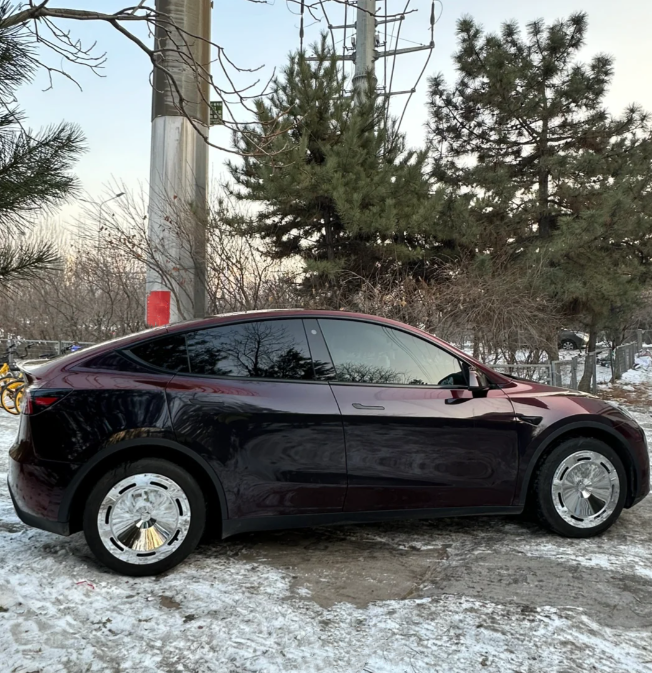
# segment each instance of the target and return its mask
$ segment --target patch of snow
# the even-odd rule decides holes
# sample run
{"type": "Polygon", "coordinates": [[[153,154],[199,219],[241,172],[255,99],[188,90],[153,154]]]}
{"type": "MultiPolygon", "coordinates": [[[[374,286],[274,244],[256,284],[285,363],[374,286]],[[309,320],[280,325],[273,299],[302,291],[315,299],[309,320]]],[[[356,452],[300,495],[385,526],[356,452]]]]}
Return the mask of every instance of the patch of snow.
{"type": "Polygon", "coordinates": [[[579,541],[571,548],[562,548],[556,544],[541,544],[543,543],[514,545],[514,550],[535,558],[548,558],[578,566],[589,568],[596,568],[624,574],[630,574],[644,578],[652,582],[652,560],[647,546],[633,544],[621,545],[611,545],[600,553],[599,546],[594,542],[585,542],[579,541]]]}
{"type": "Polygon", "coordinates": [[[648,367],[645,368],[632,369],[624,372],[620,380],[621,385],[622,384],[641,385],[646,384],[652,385],[652,368],[648,367]]]}

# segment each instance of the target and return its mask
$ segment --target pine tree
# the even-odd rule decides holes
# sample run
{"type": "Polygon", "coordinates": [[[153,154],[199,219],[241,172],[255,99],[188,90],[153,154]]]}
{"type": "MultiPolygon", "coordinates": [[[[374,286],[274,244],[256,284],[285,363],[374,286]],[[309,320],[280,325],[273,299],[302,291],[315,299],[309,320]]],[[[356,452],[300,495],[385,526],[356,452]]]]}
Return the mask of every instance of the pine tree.
{"type": "Polygon", "coordinates": [[[494,261],[521,265],[523,275],[536,269],[542,280],[541,292],[559,302],[567,314],[582,317],[591,328],[592,340],[609,315],[629,302],[646,276],[649,259],[649,132],[647,115],[637,106],[630,106],[620,118],[612,116],[603,101],[613,76],[613,59],[599,54],[586,65],[577,60],[587,32],[587,14],[579,13],[548,26],[538,20],[527,25],[525,36],[514,22],[504,24],[499,35],[488,34],[468,16],[458,22],[459,47],[455,58],[459,78],[451,89],[439,75],[430,82],[429,127],[434,176],[457,192],[457,197],[469,206],[465,230],[453,232],[460,244],[476,252],[478,259],[491,268],[494,261]]]}
{"type": "MultiPolygon", "coordinates": [[[[577,62],[578,53],[584,44],[587,27],[587,14],[579,13],[546,27],[541,20],[528,24],[526,37],[522,36],[517,24],[510,22],[504,24],[500,35],[486,34],[469,16],[458,21],[459,51],[454,55],[459,77],[452,90],[447,88],[441,75],[433,78],[430,85],[430,130],[432,143],[441,152],[436,158],[435,175],[459,185],[476,187],[478,183],[492,192],[494,205],[507,210],[506,236],[528,237],[534,231],[542,238],[550,237],[565,210],[557,191],[559,179],[568,173],[568,164],[576,153],[594,147],[608,132],[608,116],[602,102],[613,73],[612,59],[600,54],[587,66],[577,62]],[[516,214],[507,205],[515,200],[519,206],[516,214]]],[[[627,122],[635,123],[637,110],[631,109],[627,122]]]]}
{"type": "Polygon", "coordinates": [[[424,174],[426,153],[406,150],[403,136],[391,125],[387,126],[371,84],[365,102],[355,100],[348,94],[334,55],[323,40],[312,49],[316,61],[310,61],[301,53],[291,55],[288,64],[275,82],[268,101],[258,100],[256,106],[256,129],[236,141],[244,160],[229,165],[239,198],[260,203],[261,207],[254,221],[245,226],[246,233],[259,236],[270,244],[272,253],[279,258],[299,257],[308,271],[331,278],[344,269],[366,278],[387,268],[405,265],[410,268],[423,262],[422,238],[428,235],[433,218],[429,183],[424,174]]]}
{"type": "MultiPolygon", "coordinates": [[[[16,89],[30,81],[37,64],[29,41],[20,27],[0,28],[0,186],[0,282],[27,277],[52,267],[57,259],[54,247],[46,241],[34,242],[26,236],[38,216],[58,205],[75,191],[77,182],[69,172],[75,160],[83,150],[83,138],[77,126],[63,123],[35,133],[24,126],[24,116],[16,106],[16,89]]],[[[6,2],[0,8],[0,27],[3,18],[11,8],[6,2]]]]}
{"type": "Polygon", "coordinates": [[[559,229],[545,249],[551,262],[547,277],[550,291],[560,297],[573,311],[586,317],[590,335],[589,349],[594,348],[598,330],[610,328],[617,331],[637,307],[642,291],[652,283],[652,140],[647,122],[643,116],[641,125],[625,133],[621,132],[609,138],[600,152],[587,152],[575,162],[575,176],[581,176],[581,180],[568,178],[562,188],[566,202],[574,205],[573,213],[561,219],[559,229]]]}

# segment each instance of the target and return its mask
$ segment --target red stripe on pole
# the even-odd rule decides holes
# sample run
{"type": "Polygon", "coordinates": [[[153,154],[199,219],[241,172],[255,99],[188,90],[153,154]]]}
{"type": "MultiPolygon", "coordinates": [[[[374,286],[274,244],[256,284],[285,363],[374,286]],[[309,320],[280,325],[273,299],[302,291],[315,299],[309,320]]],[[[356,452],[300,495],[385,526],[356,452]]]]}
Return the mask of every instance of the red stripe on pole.
{"type": "Polygon", "coordinates": [[[170,313],[171,295],[170,291],[153,291],[149,293],[147,300],[147,322],[148,326],[153,327],[168,325],[170,322],[170,313]]]}

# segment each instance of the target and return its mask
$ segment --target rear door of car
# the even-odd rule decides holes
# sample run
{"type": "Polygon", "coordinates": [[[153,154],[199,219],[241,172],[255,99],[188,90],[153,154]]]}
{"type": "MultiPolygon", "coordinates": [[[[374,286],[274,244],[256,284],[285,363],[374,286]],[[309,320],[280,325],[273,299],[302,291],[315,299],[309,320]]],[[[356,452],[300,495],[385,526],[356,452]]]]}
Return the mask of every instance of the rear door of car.
{"type": "Polygon", "coordinates": [[[338,512],[343,509],[346,490],[346,462],[342,423],[338,407],[328,382],[316,376],[302,319],[279,318],[226,324],[184,334],[188,357],[187,370],[177,374],[167,388],[169,406],[174,430],[179,441],[203,455],[216,470],[225,491],[229,518],[338,512]]]}
{"type": "Polygon", "coordinates": [[[477,392],[469,389],[465,365],[455,356],[431,342],[403,330],[379,323],[346,319],[318,319],[335,369],[331,386],[343,416],[347,454],[349,486],[345,507],[346,511],[508,506],[512,502],[518,465],[518,442],[513,408],[507,396],[499,390],[477,392]]]}

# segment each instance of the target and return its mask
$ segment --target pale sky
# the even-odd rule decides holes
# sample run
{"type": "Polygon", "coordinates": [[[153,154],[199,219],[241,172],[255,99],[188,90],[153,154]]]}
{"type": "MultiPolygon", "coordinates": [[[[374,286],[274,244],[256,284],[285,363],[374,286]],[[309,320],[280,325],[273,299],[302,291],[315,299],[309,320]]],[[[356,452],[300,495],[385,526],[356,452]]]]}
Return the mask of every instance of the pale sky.
{"type": "MultiPolygon", "coordinates": [[[[67,22],[72,34],[88,44],[97,40],[99,49],[108,53],[108,62],[101,79],[79,68],[74,73],[84,89],[80,92],[71,82],[57,78],[53,90],[43,91],[48,83],[43,75],[19,92],[19,102],[27,114],[29,125],[36,128],[64,120],[78,123],[86,134],[89,150],[75,168],[85,190],[95,199],[99,199],[111,180],[123,181],[134,190],[147,181],[149,172],[151,92],[149,86],[149,63],[142,53],[113,29],[100,24],[67,22]]],[[[412,98],[403,126],[412,145],[422,143],[426,118],[425,100],[428,76],[442,71],[450,83],[455,76],[451,57],[456,48],[455,23],[463,14],[470,14],[492,32],[506,20],[514,19],[523,24],[538,17],[549,22],[577,11],[587,11],[589,18],[588,38],[584,54],[587,60],[601,51],[615,57],[615,76],[607,101],[612,112],[621,112],[628,103],[637,102],[652,112],[652,41],[649,36],[652,25],[652,0],[547,0],[444,0],[435,36],[436,47],[417,94],[412,98]]],[[[225,47],[232,60],[242,67],[264,66],[259,76],[266,78],[285,63],[287,54],[299,46],[298,17],[290,13],[297,8],[281,0],[270,0],[271,4],[253,4],[243,0],[215,0],[212,25],[214,41],[225,47]]],[[[409,16],[402,27],[400,48],[429,41],[428,22],[431,7],[429,0],[411,0],[410,7],[420,10],[409,16]]],[[[397,58],[394,90],[411,88],[424,63],[425,53],[397,58]]],[[[82,8],[97,8],[99,1],[53,0],[52,5],[82,8]]],[[[224,155],[212,150],[211,171],[214,178],[222,175],[224,155]]],[[[211,131],[212,141],[224,145],[229,143],[229,133],[218,127],[211,131]]],[[[342,9],[333,3],[328,3],[332,23],[342,23],[342,9]]],[[[322,24],[307,27],[307,41],[313,41],[326,26],[322,24]]],[[[388,13],[400,11],[404,6],[404,0],[388,0],[388,13]]],[[[124,2],[102,0],[101,6],[107,10],[123,8],[124,2]]],[[[393,112],[400,113],[405,97],[393,98],[393,112]]],[[[70,211],[66,208],[60,216],[64,221],[70,211]]],[[[242,83],[253,81],[243,76],[242,83]]]]}

